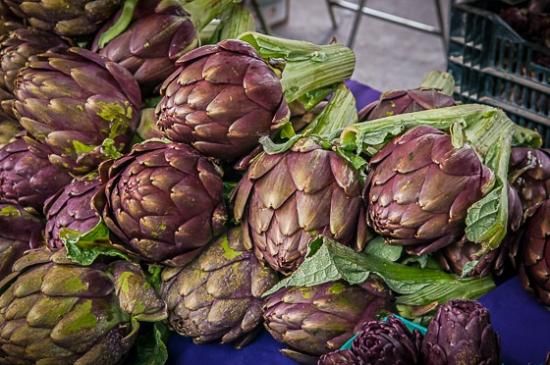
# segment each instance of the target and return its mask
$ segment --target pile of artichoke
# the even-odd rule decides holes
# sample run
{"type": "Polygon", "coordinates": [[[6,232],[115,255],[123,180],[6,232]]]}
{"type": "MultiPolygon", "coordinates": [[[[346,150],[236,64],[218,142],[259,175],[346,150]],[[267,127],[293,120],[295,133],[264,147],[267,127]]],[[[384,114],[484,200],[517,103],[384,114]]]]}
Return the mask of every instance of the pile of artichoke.
{"type": "Polygon", "coordinates": [[[431,73],[417,90],[388,91],[358,114],[354,98],[343,82],[352,76],[356,58],[351,50],[339,44],[320,45],[254,33],[254,21],[242,3],[232,0],[148,0],[55,2],[40,0],[0,0],[0,364],[164,364],[165,345],[167,331],[192,338],[196,344],[215,341],[244,347],[262,327],[287,347],[282,353],[302,363],[337,364],[499,364],[499,344],[486,310],[473,300],[494,288],[493,277],[519,273],[526,289],[550,307],[550,152],[541,148],[540,134],[512,123],[500,109],[479,105],[459,105],[452,99],[453,81],[446,73],[431,73]],[[408,329],[404,318],[430,324],[426,335],[408,329]]]}

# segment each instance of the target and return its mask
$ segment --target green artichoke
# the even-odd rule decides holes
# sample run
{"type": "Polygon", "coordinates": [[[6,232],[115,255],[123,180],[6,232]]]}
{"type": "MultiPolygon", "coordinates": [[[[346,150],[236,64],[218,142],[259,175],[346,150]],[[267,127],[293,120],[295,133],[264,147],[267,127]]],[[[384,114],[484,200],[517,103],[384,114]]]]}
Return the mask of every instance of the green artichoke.
{"type": "Polygon", "coordinates": [[[430,323],[422,344],[422,363],[426,365],[500,365],[500,347],[498,337],[491,324],[489,311],[478,302],[462,300],[454,300],[440,306],[436,314],[430,323]]]}
{"type": "Polygon", "coordinates": [[[105,187],[98,178],[83,178],[81,179],[75,179],[48,199],[45,203],[44,209],[44,213],[47,219],[45,233],[45,237],[47,245],[51,250],[57,250],[64,246],[61,235],[66,230],[76,231],[82,234],[87,233],[97,225],[100,220],[100,216],[92,205],[92,198],[105,187]]]}
{"type": "Polygon", "coordinates": [[[71,48],[66,51],[58,53],[47,53],[34,57],[18,75],[15,84],[14,94],[16,99],[12,110],[30,135],[51,148],[50,160],[55,164],[63,167],[74,173],[81,174],[93,170],[109,153],[110,147],[121,151],[128,144],[139,120],[139,110],[141,102],[141,94],[136,81],[124,68],[89,51],[78,48],[71,48]]]}
{"type": "Polygon", "coordinates": [[[38,212],[42,212],[44,203],[47,199],[70,182],[71,178],[69,174],[51,163],[48,159],[48,148],[30,139],[18,138],[0,149],[0,202],[20,205],[20,206],[33,208],[38,212]]]}
{"type": "Polygon", "coordinates": [[[520,246],[519,269],[519,273],[524,287],[535,294],[543,304],[550,306],[550,200],[546,199],[538,208],[527,224],[525,235],[520,246]]]}
{"type": "Polygon", "coordinates": [[[10,32],[9,36],[4,40],[0,46],[0,86],[11,92],[13,91],[15,79],[19,70],[25,67],[30,57],[36,55],[43,53],[49,50],[59,50],[68,47],[67,43],[59,37],[50,33],[31,28],[21,28],[10,32]]]}
{"type": "Polygon", "coordinates": [[[14,264],[14,272],[0,283],[0,288],[3,292],[0,298],[0,364],[39,364],[100,364],[109,365],[119,364],[133,344],[137,331],[136,321],[157,321],[166,318],[166,306],[147,282],[143,273],[138,265],[119,261],[110,265],[96,264],[86,267],[77,266],[69,262],[62,251],[52,254],[43,248],[29,252],[14,264]]]}
{"type": "Polygon", "coordinates": [[[364,324],[361,328],[361,332],[352,343],[352,352],[362,363],[372,365],[410,365],[421,364],[420,359],[420,350],[422,339],[421,335],[416,331],[411,333],[400,320],[391,316],[385,322],[375,321],[371,321],[364,324]]]}
{"type": "Polygon", "coordinates": [[[98,29],[100,25],[116,12],[122,1],[120,0],[100,0],[66,1],[30,0],[4,0],[5,4],[18,16],[27,20],[30,25],[36,28],[53,32],[59,35],[68,36],[81,36],[93,34],[98,29]]]}
{"type": "Polygon", "coordinates": [[[360,248],[364,247],[367,237],[365,214],[361,196],[362,184],[359,173],[352,168],[343,158],[333,151],[326,150],[311,139],[304,139],[299,141],[287,152],[272,155],[264,153],[254,160],[246,174],[239,183],[234,196],[234,216],[237,221],[242,221],[245,243],[249,247],[254,247],[257,257],[266,262],[274,269],[284,274],[289,274],[297,268],[303,260],[310,242],[316,234],[324,234],[344,244],[360,248]]]}
{"type": "Polygon", "coordinates": [[[469,207],[481,198],[493,181],[493,172],[483,164],[473,148],[466,145],[454,149],[450,136],[432,127],[420,126],[409,130],[391,141],[370,160],[371,171],[368,176],[365,198],[370,226],[391,244],[406,246],[410,253],[421,255],[434,252],[460,240],[464,233],[465,218],[469,207]]]}
{"type": "Polygon", "coordinates": [[[354,354],[351,350],[340,350],[334,351],[323,355],[318,359],[317,365],[360,365],[362,364],[358,358],[354,354]]]}
{"type": "Polygon", "coordinates": [[[339,348],[356,332],[362,322],[373,320],[382,312],[390,310],[390,293],[381,282],[375,279],[370,279],[360,286],[351,286],[343,282],[327,283],[312,287],[302,287],[282,289],[267,298],[264,305],[264,316],[266,328],[275,339],[288,345],[292,350],[285,353],[290,356],[299,357],[301,353],[317,356],[339,348]]]}
{"type": "Polygon", "coordinates": [[[135,145],[131,153],[114,162],[110,168],[108,164],[102,165],[101,172],[106,177],[105,200],[104,205],[101,199],[96,199],[96,209],[103,213],[104,221],[114,234],[122,241],[119,247],[149,262],[162,262],[171,266],[180,266],[192,260],[206,244],[223,232],[227,218],[223,197],[223,184],[221,176],[215,165],[192,148],[184,144],[151,141],[135,145]]]}
{"type": "Polygon", "coordinates": [[[14,262],[21,257],[26,250],[39,247],[43,244],[42,233],[44,225],[42,220],[26,211],[21,207],[14,205],[0,204],[0,278],[3,278],[11,272],[11,268],[14,262]]]}
{"type": "Polygon", "coordinates": [[[180,335],[193,337],[195,343],[200,343],[217,340],[227,343],[239,340],[239,345],[244,345],[251,339],[252,331],[257,328],[262,319],[262,294],[277,282],[277,275],[268,268],[259,263],[252,252],[244,248],[239,227],[234,229],[214,242],[190,264],[183,268],[168,268],[164,270],[161,294],[167,303],[169,312],[169,326],[180,335]]]}

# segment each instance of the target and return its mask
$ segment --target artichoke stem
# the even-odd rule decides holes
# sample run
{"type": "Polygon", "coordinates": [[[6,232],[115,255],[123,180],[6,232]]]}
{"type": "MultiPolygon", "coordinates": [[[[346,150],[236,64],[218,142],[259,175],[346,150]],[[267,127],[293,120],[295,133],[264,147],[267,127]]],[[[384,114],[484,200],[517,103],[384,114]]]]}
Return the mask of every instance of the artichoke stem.
{"type": "Polygon", "coordinates": [[[231,9],[231,10],[225,13],[219,27],[219,33],[217,36],[217,41],[220,41],[224,39],[237,39],[241,34],[252,31],[256,29],[255,19],[249,10],[243,4],[236,4],[231,9]]]}
{"type": "Polygon", "coordinates": [[[98,45],[100,49],[105,47],[108,43],[126,30],[133,19],[133,15],[138,2],[138,0],[125,0],[120,15],[117,19],[115,23],[106,31],[102,34],[98,42],[98,45]]]}
{"type": "Polygon", "coordinates": [[[439,90],[443,93],[450,96],[453,94],[455,86],[455,81],[453,77],[449,73],[440,71],[431,71],[425,76],[423,81],[420,87],[424,89],[434,89],[439,90]]]}
{"type": "Polygon", "coordinates": [[[197,0],[187,1],[177,0],[177,2],[181,3],[183,8],[190,16],[196,30],[199,32],[210,23],[213,19],[217,17],[234,5],[235,0],[197,0]]]}

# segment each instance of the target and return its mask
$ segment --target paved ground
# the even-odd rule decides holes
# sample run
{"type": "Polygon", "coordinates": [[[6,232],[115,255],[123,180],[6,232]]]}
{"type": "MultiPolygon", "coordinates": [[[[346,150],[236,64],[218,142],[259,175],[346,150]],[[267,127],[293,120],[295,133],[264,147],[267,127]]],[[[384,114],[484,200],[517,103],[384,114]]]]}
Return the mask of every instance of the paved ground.
{"type": "MultiPolygon", "coordinates": [[[[444,70],[446,66],[442,43],[438,37],[414,31],[368,17],[363,17],[354,48],[357,54],[357,67],[353,78],[380,89],[411,88],[417,86],[425,73],[431,70],[438,69],[444,70]]],[[[285,37],[306,39],[315,42],[325,42],[330,36],[332,32],[330,20],[324,0],[290,0],[291,6],[290,18],[288,24],[274,28],[274,33],[285,37]]],[[[437,24],[436,11],[432,0],[368,0],[366,4],[370,7],[431,24],[437,24]]],[[[340,27],[335,34],[338,40],[345,42],[348,36],[353,13],[335,8],[340,27]]],[[[448,12],[448,0],[446,6],[448,12]]]]}

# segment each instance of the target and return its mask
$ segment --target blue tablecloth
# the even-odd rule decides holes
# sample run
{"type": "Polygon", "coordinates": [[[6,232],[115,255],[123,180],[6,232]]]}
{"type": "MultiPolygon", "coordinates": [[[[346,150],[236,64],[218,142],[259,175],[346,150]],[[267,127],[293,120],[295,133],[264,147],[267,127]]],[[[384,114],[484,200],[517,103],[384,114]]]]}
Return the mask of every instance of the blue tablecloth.
{"type": "MultiPolygon", "coordinates": [[[[513,278],[499,286],[481,299],[482,303],[489,308],[494,325],[501,338],[503,361],[504,365],[542,365],[547,352],[550,352],[550,312],[540,305],[527,293],[523,289],[518,279],[513,278]]],[[[190,339],[172,335],[169,342],[169,365],[250,365],[256,364],[275,365],[296,365],[292,361],[279,354],[279,350],[284,347],[271,338],[267,332],[263,331],[255,341],[243,349],[237,350],[229,345],[210,344],[198,346],[193,344],[190,339]]],[[[356,97],[358,109],[377,99],[380,94],[378,91],[351,80],[348,84],[356,97]]]]}

